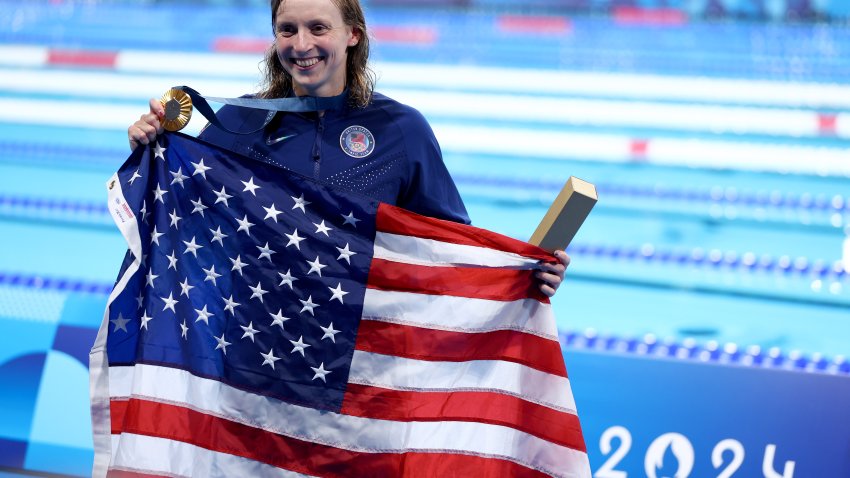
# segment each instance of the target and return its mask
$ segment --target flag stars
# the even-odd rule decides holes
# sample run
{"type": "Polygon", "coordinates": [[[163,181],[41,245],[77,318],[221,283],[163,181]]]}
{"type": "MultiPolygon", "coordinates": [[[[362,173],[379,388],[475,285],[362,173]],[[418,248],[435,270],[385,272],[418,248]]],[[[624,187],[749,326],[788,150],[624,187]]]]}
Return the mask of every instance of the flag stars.
{"type": "Polygon", "coordinates": [[[142,216],[142,221],[145,222],[149,213],[147,210],[146,204],[146,200],[143,200],[143,205],[141,209],[140,208],[140,212],[142,216]]]}
{"type": "Polygon", "coordinates": [[[263,302],[263,295],[269,292],[263,289],[259,280],[256,286],[249,286],[252,292],[251,298],[258,298],[262,304],[263,302]]]}
{"type": "Polygon", "coordinates": [[[311,204],[311,202],[304,199],[304,197],[303,192],[300,197],[297,198],[293,196],[291,196],[295,203],[292,208],[293,210],[296,209],[301,209],[303,213],[307,214],[306,213],[306,211],[305,206],[311,204]]]}
{"type": "Polygon", "coordinates": [[[246,338],[246,337],[250,338],[253,343],[255,341],[254,336],[255,334],[259,333],[259,330],[253,328],[252,323],[250,321],[248,326],[244,326],[240,325],[240,328],[242,328],[244,332],[244,333],[241,338],[246,338]]]}
{"type": "Polygon", "coordinates": [[[328,327],[323,327],[319,325],[324,334],[320,340],[325,340],[323,339],[330,338],[335,344],[335,335],[341,331],[334,329],[332,321],[328,327]]]}
{"type": "Polygon", "coordinates": [[[253,175],[247,182],[245,181],[241,181],[244,186],[243,192],[249,192],[256,197],[256,190],[262,188],[254,183],[254,180],[253,175]]]}
{"type": "Polygon", "coordinates": [[[133,184],[136,179],[142,178],[142,177],[139,173],[140,169],[137,169],[128,181],[129,186],[130,185],[134,185],[133,184]]]}
{"type": "Polygon", "coordinates": [[[286,247],[292,246],[290,245],[295,245],[300,252],[300,242],[306,239],[300,236],[299,237],[297,227],[292,234],[284,234],[289,240],[286,247]]]}
{"type": "Polygon", "coordinates": [[[217,347],[216,345],[215,350],[217,350],[221,349],[226,356],[226,347],[230,345],[231,345],[231,343],[226,341],[224,337],[224,333],[222,333],[221,337],[214,337],[217,342],[217,347]]]}
{"type": "Polygon", "coordinates": [[[235,301],[233,298],[232,293],[231,295],[228,299],[224,299],[225,301],[225,308],[224,306],[225,311],[226,311],[230,310],[231,314],[235,315],[235,308],[241,304],[235,301]]]}
{"type": "Polygon", "coordinates": [[[342,290],[341,285],[342,284],[340,282],[336,288],[327,287],[332,293],[333,294],[330,300],[331,301],[335,299],[339,300],[340,303],[344,303],[343,298],[343,296],[348,294],[348,292],[342,290]]]}
{"type": "Polygon", "coordinates": [[[292,345],[293,345],[293,349],[291,353],[299,352],[303,358],[305,355],[305,349],[312,346],[303,342],[303,334],[298,341],[289,340],[292,345]]]}
{"type": "Polygon", "coordinates": [[[165,234],[163,233],[159,233],[156,226],[155,225],[154,229],[151,234],[151,244],[156,244],[157,246],[161,245],[159,243],[159,237],[160,237],[165,234]]]}
{"type": "Polygon", "coordinates": [[[145,311],[140,319],[141,321],[141,328],[147,330],[148,330],[148,323],[154,318],[152,317],[147,315],[146,311],[145,311]]]}
{"type": "Polygon", "coordinates": [[[215,287],[217,284],[216,279],[221,276],[220,274],[216,273],[214,264],[209,268],[211,269],[206,269],[202,268],[206,275],[204,281],[211,281],[215,287]]]}
{"type": "Polygon", "coordinates": [[[354,218],[353,211],[347,215],[340,215],[343,217],[344,221],[343,225],[350,224],[351,226],[356,228],[356,223],[361,221],[360,219],[354,218]]]}
{"type": "Polygon", "coordinates": [[[263,208],[266,212],[266,217],[265,215],[264,220],[270,219],[270,218],[274,220],[277,224],[278,221],[276,217],[284,212],[276,210],[274,203],[272,203],[270,207],[263,207],[263,208]]]}
{"type": "Polygon", "coordinates": [[[113,332],[117,332],[119,330],[123,330],[124,332],[128,332],[126,325],[129,321],[127,318],[126,320],[120,312],[117,318],[110,320],[115,326],[113,332]]]}
{"type": "Polygon", "coordinates": [[[316,228],[317,228],[316,233],[321,233],[325,235],[326,237],[330,237],[329,236],[328,232],[332,230],[334,230],[333,229],[326,226],[324,220],[322,220],[321,223],[317,224],[318,223],[313,223],[316,228]]]}
{"type": "Polygon", "coordinates": [[[168,193],[168,191],[166,190],[161,189],[159,184],[157,184],[157,186],[155,190],[154,191],[155,198],[154,202],[159,201],[164,204],[164,194],[168,193]]]}
{"type": "Polygon", "coordinates": [[[247,264],[242,262],[241,259],[241,255],[237,255],[237,258],[233,259],[234,258],[229,258],[233,265],[231,269],[231,271],[237,270],[240,274],[240,276],[241,276],[245,275],[243,273],[242,268],[246,266],[247,264]]]}
{"type": "Polygon", "coordinates": [[[166,298],[161,298],[165,303],[163,310],[164,311],[168,309],[169,309],[176,314],[175,305],[179,302],[178,300],[173,298],[173,293],[170,292],[168,297],[166,298]]]}
{"type": "Polygon", "coordinates": [[[201,248],[203,248],[203,246],[199,245],[195,242],[195,236],[193,236],[191,241],[183,241],[187,248],[184,252],[184,254],[189,253],[191,252],[195,257],[197,260],[197,250],[201,248]]]}
{"type": "Polygon", "coordinates": [[[321,271],[324,268],[328,266],[320,263],[318,254],[314,261],[305,261],[310,265],[310,269],[307,273],[308,275],[313,272],[316,272],[320,277],[322,276],[321,271]]]}
{"type": "Polygon", "coordinates": [[[265,257],[266,258],[271,262],[272,261],[271,256],[271,255],[276,253],[276,251],[272,250],[269,246],[267,241],[264,246],[255,246],[260,250],[261,254],[258,257],[259,261],[260,260],[265,257]]]}
{"type": "Polygon", "coordinates": [[[146,282],[148,286],[153,287],[154,287],[154,280],[159,277],[159,276],[152,273],[152,270],[149,270],[147,275],[146,276],[146,282]]]}
{"type": "Polygon", "coordinates": [[[282,315],[282,309],[279,309],[278,313],[270,315],[273,319],[271,326],[279,325],[281,329],[284,329],[284,323],[291,319],[282,315]]]}
{"type": "Polygon", "coordinates": [[[181,284],[180,282],[181,291],[180,295],[186,295],[186,297],[189,297],[189,291],[195,287],[196,286],[189,285],[188,282],[188,278],[186,278],[181,284]]]}
{"type": "Polygon", "coordinates": [[[202,321],[208,325],[209,321],[208,322],[209,317],[215,315],[207,310],[207,306],[206,303],[202,309],[195,309],[195,311],[198,315],[195,321],[196,322],[202,321]]]}
{"type": "Polygon", "coordinates": [[[181,336],[183,339],[187,339],[188,326],[186,324],[185,318],[181,324],[180,323],[181,332],[181,336]]]}
{"type": "Polygon", "coordinates": [[[275,356],[271,348],[267,354],[260,353],[264,360],[261,366],[268,365],[273,369],[275,368],[274,365],[275,362],[281,359],[281,358],[275,356]]]}
{"type": "Polygon", "coordinates": [[[193,208],[192,214],[197,213],[195,212],[200,213],[201,216],[204,217],[204,213],[203,211],[208,208],[202,202],[201,198],[199,197],[196,201],[190,199],[191,204],[195,207],[193,208]]]}
{"type": "Polygon", "coordinates": [[[243,219],[235,219],[239,225],[237,232],[244,231],[250,237],[250,227],[255,225],[248,220],[247,215],[244,215],[243,219]]]}
{"type": "Polygon", "coordinates": [[[218,226],[217,230],[210,229],[210,231],[213,235],[211,242],[219,242],[223,247],[223,238],[230,237],[222,232],[221,231],[221,226],[218,226]]]}
{"type": "Polygon", "coordinates": [[[175,251],[171,251],[173,252],[168,256],[166,256],[169,261],[169,264],[168,269],[172,269],[173,268],[176,272],[177,268],[177,265],[178,259],[175,254],[175,251]]]}
{"type": "Polygon", "coordinates": [[[312,302],[312,296],[310,295],[306,301],[299,299],[303,307],[300,311],[302,313],[307,311],[314,316],[314,308],[318,307],[318,304],[312,302]]]}
{"type": "Polygon", "coordinates": [[[344,248],[336,247],[340,254],[337,258],[337,260],[344,259],[350,266],[350,257],[358,253],[349,250],[349,245],[347,242],[344,248]]]}
{"type": "Polygon", "coordinates": [[[168,148],[164,148],[158,143],[160,142],[156,141],[154,149],[154,153],[155,159],[160,159],[165,160],[164,155],[164,154],[167,149],[168,148]]]}
{"type": "Polygon", "coordinates": [[[207,167],[204,163],[203,157],[198,163],[191,163],[194,168],[193,176],[196,175],[201,174],[204,179],[206,179],[205,173],[213,168],[207,167]]]}
{"type": "Polygon", "coordinates": [[[328,370],[325,370],[323,366],[323,361],[319,367],[310,367],[315,373],[312,380],[319,378],[326,383],[326,376],[332,372],[328,370]]]}
{"type": "Polygon", "coordinates": [[[217,191],[213,190],[213,191],[217,198],[214,204],[218,204],[219,202],[223,202],[226,207],[229,207],[228,199],[232,198],[232,195],[228,195],[225,190],[225,186],[222,186],[221,191],[217,191]]]}
{"type": "Polygon", "coordinates": [[[186,179],[190,178],[182,173],[182,167],[179,167],[176,172],[169,171],[173,179],[169,185],[179,184],[182,188],[186,186],[182,183],[186,179]]]}
{"type": "Polygon", "coordinates": [[[136,299],[137,301],[137,308],[141,308],[143,304],[144,298],[144,296],[142,292],[140,290],[140,292],[136,299]]]}
{"type": "Polygon", "coordinates": [[[281,283],[280,281],[279,286],[288,285],[292,291],[293,289],[293,281],[299,280],[291,275],[291,269],[288,269],[286,273],[278,273],[281,278],[281,283]]]}
{"type": "Polygon", "coordinates": [[[172,213],[169,214],[170,220],[170,226],[168,227],[174,227],[174,228],[179,230],[179,221],[183,219],[177,214],[176,209],[173,209],[172,213]]]}

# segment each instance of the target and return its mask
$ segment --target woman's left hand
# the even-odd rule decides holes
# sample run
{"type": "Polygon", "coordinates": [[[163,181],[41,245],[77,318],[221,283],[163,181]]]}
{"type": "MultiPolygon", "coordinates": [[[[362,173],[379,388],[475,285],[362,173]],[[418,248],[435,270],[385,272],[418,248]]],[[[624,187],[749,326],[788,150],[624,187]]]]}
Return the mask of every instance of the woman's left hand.
{"type": "Polygon", "coordinates": [[[547,263],[542,263],[539,270],[535,275],[540,281],[539,288],[548,298],[553,296],[562,282],[567,268],[570,263],[570,257],[562,250],[558,250],[554,252],[555,257],[559,259],[560,263],[553,264],[547,263]]]}

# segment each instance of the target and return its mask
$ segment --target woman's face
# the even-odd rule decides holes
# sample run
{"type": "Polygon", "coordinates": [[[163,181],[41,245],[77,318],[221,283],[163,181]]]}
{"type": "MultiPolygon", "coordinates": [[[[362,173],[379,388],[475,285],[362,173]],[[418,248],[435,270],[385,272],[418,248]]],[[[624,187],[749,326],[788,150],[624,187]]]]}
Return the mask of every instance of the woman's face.
{"type": "Polygon", "coordinates": [[[347,48],[356,45],[360,38],[360,34],[344,23],[340,11],[331,0],[284,0],[277,10],[275,22],[275,43],[278,57],[285,70],[292,76],[295,94],[299,96],[334,96],[341,93],[345,89],[347,48]]]}

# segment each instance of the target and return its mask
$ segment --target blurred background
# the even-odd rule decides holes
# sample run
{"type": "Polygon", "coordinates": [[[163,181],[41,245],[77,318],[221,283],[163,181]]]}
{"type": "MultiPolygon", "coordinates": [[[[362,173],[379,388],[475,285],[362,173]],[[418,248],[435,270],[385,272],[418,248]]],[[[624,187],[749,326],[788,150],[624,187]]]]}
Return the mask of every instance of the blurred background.
{"type": "MultiPolygon", "coordinates": [[[[643,457],[612,463],[611,442],[625,447],[626,436],[610,422],[622,391],[604,383],[606,358],[614,357],[650,378],[655,363],[699,367],[692,370],[784,371],[790,377],[824,375],[850,379],[850,153],[850,0],[364,0],[380,92],[420,109],[431,123],[475,225],[527,240],[570,174],[596,184],[600,200],[568,251],[572,258],[567,280],[553,302],[596,477],[626,477],[611,473],[631,467],[642,472],[643,457]],[[606,401],[598,400],[597,386],[611,390],[606,401]]],[[[87,476],[93,461],[88,392],[88,354],[126,247],[106,208],[105,182],[129,154],[125,129],[147,109],[147,100],[183,83],[211,96],[237,96],[257,90],[262,53],[272,40],[267,1],[65,0],[14,2],[0,0],[0,413],[0,476],[87,476]]],[[[686,369],[671,388],[705,386],[686,369]]],[[[712,449],[697,446],[698,461],[707,462],[712,449]]],[[[197,113],[187,131],[198,132],[204,121],[197,113]]],[[[642,421],[629,425],[637,444],[642,421]]]]}

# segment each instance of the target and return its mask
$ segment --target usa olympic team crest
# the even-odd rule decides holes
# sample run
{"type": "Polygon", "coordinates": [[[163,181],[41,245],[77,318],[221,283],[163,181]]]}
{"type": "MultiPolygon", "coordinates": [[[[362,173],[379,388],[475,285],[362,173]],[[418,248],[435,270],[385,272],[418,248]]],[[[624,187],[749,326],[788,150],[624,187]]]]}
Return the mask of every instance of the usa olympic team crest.
{"type": "Polygon", "coordinates": [[[357,125],[353,125],[345,129],[340,136],[340,145],[343,151],[348,155],[355,158],[362,158],[367,156],[373,152],[375,147],[375,142],[373,134],[365,127],[357,125]]]}

